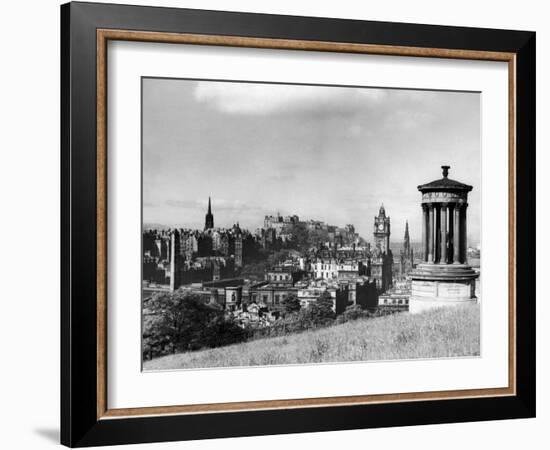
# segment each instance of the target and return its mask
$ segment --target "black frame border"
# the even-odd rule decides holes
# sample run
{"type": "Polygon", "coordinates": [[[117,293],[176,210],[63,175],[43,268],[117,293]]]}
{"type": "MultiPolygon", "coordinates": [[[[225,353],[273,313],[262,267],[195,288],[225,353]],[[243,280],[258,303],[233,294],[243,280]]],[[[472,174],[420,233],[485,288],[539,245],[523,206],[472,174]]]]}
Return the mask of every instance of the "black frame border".
{"type": "Polygon", "coordinates": [[[74,2],[61,6],[61,387],[61,444],[74,447],[322,431],[535,417],[536,408],[535,389],[535,131],[535,56],[536,36],[534,32],[260,14],[74,2]],[[97,419],[97,316],[96,137],[96,29],[132,30],[385,45],[505,52],[516,53],[516,350],[516,396],[473,398],[322,407],[105,419],[97,419]]]}

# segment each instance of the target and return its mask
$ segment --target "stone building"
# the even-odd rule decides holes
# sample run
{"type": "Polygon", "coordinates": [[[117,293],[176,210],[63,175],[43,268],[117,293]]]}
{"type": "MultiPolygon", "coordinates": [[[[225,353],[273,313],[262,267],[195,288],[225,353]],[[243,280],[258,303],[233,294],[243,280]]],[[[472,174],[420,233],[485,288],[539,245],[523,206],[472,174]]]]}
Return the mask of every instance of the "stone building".
{"type": "Polygon", "coordinates": [[[298,289],[291,285],[282,285],[271,283],[266,284],[258,284],[254,287],[250,287],[248,290],[249,301],[252,303],[256,303],[262,307],[266,307],[272,310],[283,310],[283,301],[288,297],[292,295],[296,296],[298,289]]]}
{"type": "Polygon", "coordinates": [[[410,298],[410,291],[405,290],[397,288],[393,288],[379,296],[378,305],[378,310],[395,310],[404,311],[408,310],[409,306],[410,298]]]}
{"type": "Polygon", "coordinates": [[[332,257],[328,259],[319,259],[311,264],[311,268],[315,279],[325,279],[329,280],[333,279],[337,279],[338,275],[338,261],[332,257]]]}
{"type": "Polygon", "coordinates": [[[193,231],[194,232],[187,232],[181,233],[180,242],[181,240],[180,249],[186,257],[187,259],[191,259],[194,254],[198,253],[198,237],[197,233],[193,231]]]}
{"type": "Polygon", "coordinates": [[[292,286],[303,278],[305,272],[294,266],[288,266],[278,265],[267,270],[265,274],[265,280],[274,285],[287,286],[292,286]]]}
{"type": "Polygon", "coordinates": [[[243,267],[243,240],[242,235],[238,234],[240,235],[235,236],[233,241],[234,251],[233,253],[235,262],[235,267],[239,269],[243,267]]]}
{"type": "Polygon", "coordinates": [[[173,291],[186,284],[216,280],[233,277],[235,274],[235,257],[214,256],[209,252],[204,256],[197,256],[192,259],[188,259],[181,248],[181,231],[176,229],[171,231],[170,238],[169,265],[168,263],[169,271],[167,277],[169,282],[170,290],[173,291]]]}
{"type": "Polygon", "coordinates": [[[390,217],[386,216],[385,209],[383,205],[381,205],[378,216],[375,216],[374,221],[374,242],[375,248],[379,248],[381,252],[387,254],[390,250],[390,217]]]}
{"type": "Polygon", "coordinates": [[[347,259],[340,259],[338,266],[338,271],[337,276],[338,280],[355,280],[359,277],[367,274],[368,266],[365,265],[361,259],[355,258],[349,258],[347,259]]]}
{"type": "Polygon", "coordinates": [[[276,230],[272,228],[264,229],[259,229],[257,234],[258,236],[258,240],[262,248],[267,249],[271,249],[275,247],[277,242],[277,237],[276,230]]]}
{"type": "Polygon", "coordinates": [[[178,288],[181,284],[181,276],[183,267],[184,259],[180,253],[180,234],[178,230],[174,230],[171,234],[170,239],[170,290],[173,291],[178,288]]]}
{"type": "Polygon", "coordinates": [[[278,239],[278,237],[283,234],[288,235],[291,231],[295,225],[299,224],[299,218],[297,215],[287,216],[282,216],[278,213],[274,216],[270,215],[266,215],[264,219],[264,229],[267,230],[271,229],[275,231],[275,235],[278,239]]]}
{"type": "Polygon", "coordinates": [[[328,293],[332,301],[332,308],[336,315],[343,313],[349,302],[349,285],[340,285],[335,282],[329,282],[325,280],[318,280],[299,287],[297,289],[297,296],[300,302],[301,308],[305,308],[317,302],[323,294],[328,293]]]}
{"type": "Polygon", "coordinates": [[[360,305],[364,309],[375,309],[378,304],[378,292],[375,280],[367,278],[365,279],[358,279],[356,283],[350,284],[350,289],[354,290],[354,295],[352,301],[353,304],[360,305]]]}
{"type": "Polygon", "coordinates": [[[376,281],[379,292],[384,292],[392,286],[393,270],[393,256],[390,247],[390,217],[386,215],[384,206],[382,205],[379,210],[379,214],[374,219],[374,249],[372,253],[370,264],[370,274],[376,281]]]}
{"type": "Polygon", "coordinates": [[[197,236],[197,256],[211,256],[213,252],[213,242],[211,230],[206,233],[202,233],[197,236]]]}

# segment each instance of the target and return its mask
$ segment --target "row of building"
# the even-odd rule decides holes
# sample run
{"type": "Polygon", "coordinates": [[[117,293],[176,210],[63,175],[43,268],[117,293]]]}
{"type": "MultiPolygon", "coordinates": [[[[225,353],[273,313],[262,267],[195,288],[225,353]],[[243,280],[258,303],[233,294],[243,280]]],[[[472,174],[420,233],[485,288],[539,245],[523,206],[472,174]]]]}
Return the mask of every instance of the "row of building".
{"type": "Polygon", "coordinates": [[[378,293],[375,283],[367,277],[362,277],[353,281],[337,282],[339,281],[300,279],[294,282],[295,276],[288,271],[280,270],[288,275],[283,282],[278,275],[277,280],[267,280],[256,282],[239,278],[226,279],[201,283],[194,283],[180,287],[180,290],[200,296],[207,303],[217,304],[242,322],[255,319],[259,321],[262,317],[265,325],[279,318],[285,309],[284,303],[287,298],[294,297],[298,299],[301,308],[306,308],[323,296],[332,298],[334,312],[339,315],[350,305],[358,304],[367,309],[375,309],[378,303],[378,293]]]}
{"type": "Polygon", "coordinates": [[[236,225],[229,229],[215,228],[210,199],[203,230],[188,230],[184,229],[157,231],[151,230],[144,232],[144,298],[159,290],[171,291],[181,289],[201,296],[206,302],[216,303],[244,323],[255,322],[258,326],[267,325],[279,317],[284,308],[283,303],[290,296],[297,298],[303,308],[328,295],[333,301],[333,311],[340,315],[349,305],[360,305],[367,310],[381,306],[401,309],[408,305],[406,276],[415,265],[407,223],[403,246],[396,264],[390,246],[391,222],[383,205],[374,219],[374,246],[362,241],[351,223],[340,229],[319,221],[300,221],[299,216],[265,216],[264,226],[253,235],[236,225]],[[238,277],[243,265],[243,256],[258,245],[265,249],[277,241],[291,240],[299,227],[320,238],[307,253],[294,252],[294,256],[267,269],[261,282],[238,277]]]}

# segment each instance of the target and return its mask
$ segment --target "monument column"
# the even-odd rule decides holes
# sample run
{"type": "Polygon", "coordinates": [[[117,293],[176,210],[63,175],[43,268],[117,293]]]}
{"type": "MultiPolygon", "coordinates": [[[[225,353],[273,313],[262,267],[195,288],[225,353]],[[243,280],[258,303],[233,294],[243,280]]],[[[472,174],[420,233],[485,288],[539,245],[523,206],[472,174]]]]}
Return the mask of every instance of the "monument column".
{"type": "Polygon", "coordinates": [[[434,214],[434,221],[432,233],[433,239],[433,263],[437,263],[439,259],[439,220],[440,214],[439,205],[436,203],[433,204],[434,214]]]}
{"type": "Polygon", "coordinates": [[[422,230],[423,260],[425,263],[428,259],[428,234],[427,230],[429,225],[428,222],[428,210],[427,205],[423,204],[422,203],[423,217],[422,226],[422,230]]]}
{"type": "Polygon", "coordinates": [[[461,207],[462,212],[461,217],[461,241],[462,263],[467,265],[467,208],[468,204],[466,203],[461,207]]]}
{"type": "Polygon", "coordinates": [[[440,264],[447,264],[447,238],[446,240],[447,234],[447,210],[448,206],[445,202],[441,204],[440,219],[440,264]]]}
{"type": "Polygon", "coordinates": [[[435,239],[434,232],[434,206],[431,202],[428,206],[429,213],[428,211],[428,221],[428,262],[433,264],[434,260],[434,237],[435,239]]]}
{"type": "Polygon", "coordinates": [[[454,211],[453,236],[453,264],[461,264],[460,257],[461,235],[460,218],[460,214],[461,204],[456,203],[454,207],[454,211]]]}
{"type": "Polygon", "coordinates": [[[176,290],[179,286],[179,269],[180,268],[176,267],[178,261],[177,260],[179,234],[177,230],[174,230],[171,234],[169,240],[170,281],[170,291],[172,292],[176,290]]]}

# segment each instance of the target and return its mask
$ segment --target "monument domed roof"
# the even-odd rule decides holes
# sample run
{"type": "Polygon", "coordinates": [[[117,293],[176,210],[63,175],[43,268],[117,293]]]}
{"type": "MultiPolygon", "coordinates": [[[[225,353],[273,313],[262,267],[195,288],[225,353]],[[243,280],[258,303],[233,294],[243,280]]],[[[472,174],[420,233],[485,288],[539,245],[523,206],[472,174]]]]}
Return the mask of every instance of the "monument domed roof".
{"type": "Polygon", "coordinates": [[[468,192],[472,190],[472,186],[448,178],[448,173],[450,166],[441,166],[443,170],[443,178],[418,186],[418,190],[422,192],[443,191],[461,191],[468,192]]]}

